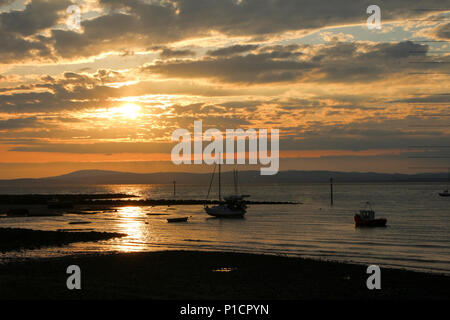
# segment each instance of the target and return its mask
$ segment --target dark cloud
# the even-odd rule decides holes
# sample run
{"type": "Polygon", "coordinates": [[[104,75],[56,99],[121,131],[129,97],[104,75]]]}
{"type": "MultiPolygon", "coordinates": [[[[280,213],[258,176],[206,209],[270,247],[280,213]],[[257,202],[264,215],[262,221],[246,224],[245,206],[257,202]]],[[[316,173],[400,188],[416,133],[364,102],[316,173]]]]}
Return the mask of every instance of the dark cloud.
{"type": "Polygon", "coordinates": [[[293,60],[275,60],[268,54],[249,54],[245,56],[237,56],[213,59],[209,58],[204,58],[200,60],[189,60],[166,62],[159,62],[154,65],[146,66],[142,70],[148,72],[162,75],[167,77],[194,78],[213,78],[225,82],[259,83],[293,81],[302,73],[312,69],[314,65],[308,62],[297,61],[293,60]]]}
{"type": "Polygon", "coordinates": [[[55,25],[61,16],[61,12],[64,12],[66,8],[70,5],[70,1],[66,0],[33,0],[26,5],[24,10],[15,10],[8,12],[0,13],[0,24],[2,32],[19,34],[23,36],[28,36],[49,28],[55,25]]]}
{"type": "Polygon", "coordinates": [[[418,70],[428,70],[437,69],[442,66],[430,63],[411,63],[420,58],[422,62],[432,62],[431,58],[427,56],[428,46],[407,41],[406,42],[373,44],[359,43],[344,43],[338,42],[328,45],[317,46],[318,49],[311,54],[305,55],[299,51],[303,48],[299,46],[289,46],[283,49],[281,46],[271,47],[271,50],[262,48],[259,53],[227,57],[208,57],[195,60],[184,60],[161,62],[143,67],[143,71],[168,77],[179,78],[212,78],[222,82],[247,83],[261,83],[299,81],[350,82],[361,81],[368,82],[391,76],[395,74],[418,70]],[[418,55],[413,53],[418,51],[424,52],[418,55]]]}
{"type": "Polygon", "coordinates": [[[440,66],[428,62],[432,62],[432,58],[426,55],[429,48],[427,45],[414,43],[410,41],[395,43],[381,43],[373,45],[360,44],[356,43],[338,43],[325,47],[317,52],[311,59],[320,66],[314,71],[320,76],[319,81],[330,82],[369,82],[400,75],[407,75],[409,72],[431,70],[438,70],[440,66]],[[422,63],[413,63],[418,60],[422,63]],[[419,54],[414,52],[422,52],[419,54]]]}
{"type": "Polygon", "coordinates": [[[97,143],[85,144],[87,143],[79,144],[75,143],[67,144],[57,144],[37,142],[36,145],[10,148],[10,151],[33,152],[55,152],[70,153],[93,154],[127,153],[151,153],[170,152],[173,146],[171,143],[145,143],[133,142],[129,143],[125,142],[97,143]]]}
{"type": "Polygon", "coordinates": [[[434,94],[432,95],[423,95],[401,99],[393,100],[392,103],[440,103],[438,104],[444,103],[448,103],[450,106],[450,94],[434,94]]]}
{"type": "Polygon", "coordinates": [[[57,57],[52,57],[51,48],[48,46],[47,39],[38,33],[54,26],[62,16],[70,2],[67,0],[35,0],[26,4],[24,10],[14,10],[7,12],[0,13],[0,64],[27,60],[47,60],[54,59],[57,57]]]}
{"type": "Polygon", "coordinates": [[[64,110],[78,110],[94,107],[101,103],[103,107],[108,107],[113,103],[107,100],[112,97],[117,97],[121,94],[117,88],[113,88],[105,85],[107,83],[116,81],[122,79],[118,73],[110,70],[101,69],[91,76],[69,72],[65,72],[62,78],[56,79],[47,75],[40,78],[43,82],[30,85],[16,87],[18,88],[7,88],[7,91],[12,91],[12,93],[0,95],[0,112],[13,113],[25,113],[52,112],[64,110]],[[20,89],[24,89],[29,92],[14,92],[20,89]],[[45,91],[39,90],[32,91],[35,89],[46,89],[45,91]]]}
{"type": "Polygon", "coordinates": [[[450,39],[450,23],[449,23],[439,26],[436,30],[435,35],[440,39],[450,39]]]}
{"type": "Polygon", "coordinates": [[[194,51],[190,50],[177,50],[166,48],[162,50],[160,54],[160,57],[165,59],[176,58],[184,57],[189,56],[195,56],[196,54],[194,51]]]}
{"type": "MultiPolygon", "coordinates": [[[[311,0],[174,0],[145,2],[138,0],[119,1],[113,0],[100,0],[108,11],[99,16],[82,21],[82,33],[65,30],[53,29],[48,37],[38,33],[57,25],[65,15],[65,10],[71,1],[66,0],[34,0],[26,4],[25,9],[0,13],[1,34],[0,53],[0,63],[10,62],[17,54],[17,60],[34,59],[80,58],[93,56],[112,51],[130,53],[135,49],[143,49],[158,45],[166,45],[176,41],[209,35],[214,31],[229,36],[250,36],[257,37],[295,30],[309,30],[346,24],[364,23],[367,18],[366,9],[370,2],[366,1],[358,2],[346,0],[324,4],[319,1],[311,0]]],[[[380,2],[384,21],[406,18],[425,14],[416,8],[422,8],[421,4],[405,0],[380,2]]],[[[238,46],[220,49],[209,53],[214,56],[247,52],[252,47],[238,46]]],[[[440,8],[442,3],[438,0],[429,0],[426,5],[431,8],[440,8]]],[[[191,53],[174,51],[171,58],[191,53]]],[[[284,74],[280,79],[290,77],[284,74]]]]}
{"type": "Polygon", "coordinates": [[[45,59],[50,57],[51,53],[50,48],[42,42],[34,40],[26,39],[20,36],[13,33],[4,32],[1,28],[0,30],[0,64],[21,61],[30,59],[39,60],[45,59]]]}
{"type": "MultiPolygon", "coordinates": [[[[111,9],[107,14],[82,22],[83,33],[55,29],[48,41],[52,43],[58,55],[65,58],[93,56],[108,51],[122,51],[131,48],[146,48],[156,45],[162,45],[181,40],[210,35],[213,30],[228,36],[261,36],[295,30],[308,30],[353,23],[364,23],[367,18],[366,10],[370,2],[366,1],[356,3],[352,0],[346,0],[325,4],[315,0],[177,0],[146,3],[138,0],[121,1],[111,0],[101,0],[102,4],[111,9]]],[[[424,12],[413,9],[423,7],[419,4],[404,0],[397,1],[381,1],[384,21],[420,15],[424,12]]],[[[440,0],[429,0],[426,6],[440,8],[440,0]]]]}
{"type": "Polygon", "coordinates": [[[219,56],[230,56],[236,54],[243,53],[257,49],[260,46],[256,45],[234,45],[228,47],[220,48],[216,50],[211,50],[207,52],[207,55],[212,56],[218,57],[219,56]]]}
{"type": "Polygon", "coordinates": [[[35,117],[30,117],[26,118],[16,118],[4,120],[0,120],[0,130],[10,130],[28,128],[32,128],[41,127],[42,125],[39,120],[35,117]]]}

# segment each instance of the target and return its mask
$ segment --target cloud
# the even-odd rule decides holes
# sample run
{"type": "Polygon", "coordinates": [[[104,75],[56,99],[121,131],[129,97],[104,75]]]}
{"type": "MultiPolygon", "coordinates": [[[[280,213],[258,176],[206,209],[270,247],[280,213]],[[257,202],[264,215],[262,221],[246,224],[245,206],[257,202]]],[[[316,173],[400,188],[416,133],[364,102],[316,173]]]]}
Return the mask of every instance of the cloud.
{"type": "Polygon", "coordinates": [[[29,60],[35,60],[39,61],[55,59],[51,53],[52,49],[48,45],[46,38],[39,33],[55,26],[70,3],[68,0],[34,0],[26,4],[24,10],[15,10],[0,13],[0,63],[6,63],[29,60]]]}
{"type": "Polygon", "coordinates": [[[431,58],[427,56],[428,45],[416,44],[410,41],[395,43],[383,43],[377,44],[335,42],[330,44],[305,47],[297,46],[288,46],[284,48],[280,46],[274,46],[267,48],[261,48],[259,52],[245,55],[231,56],[204,57],[196,60],[191,59],[161,62],[145,66],[141,70],[150,73],[172,78],[211,78],[221,82],[254,84],[265,83],[304,81],[335,82],[353,82],[360,81],[369,82],[392,76],[417,70],[437,70],[440,66],[426,63],[414,64],[412,58],[417,59],[421,58],[423,62],[432,62],[431,58]],[[419,51],[423,52],[419,54],[413,53],[419,51]]]}
{"type": "Polygon", "coordinates": [[[196,54],[194,51],[190,50],[177,50],[166,48],[165,48],[161,51],[160,56],[162,58],[167,59],[184,57],[189,56],[195,56],[196,54]]]}
{"type": "Polygon", "coordinates": [[[448,23],[440,26],[435,30],[435,34],[438,39],[450,39],[450,23],[448,23]]]}
{"type": "Polygon", "coordinates": [[[47,152],[89,154],[99,154],[122,153],[158,153],[163,152],[167,153],[170,152],[173,146],[171,143],[150,143],[128,142],[121,142],[81,144],[73,143],[64,144],[44,143],[39,143],[38,141],[37,145],[11,148],[10,151],[31,152],[47,152]]]}
{"type": "Polygon", "coordinates": [[[37,60],[41,60],[50,58],[51,53],[50,48],[43,43],[39,41],[26,39],[13,33],[4,32],[1,28],[0,30],[0,64],[2,64],[20,61],[32,59],[37,60]]]}
{"type": "MultiPolygon", "coordinates": [[[[227,37],[243,36],[254,37],[277,34],[289,31],[313,31],[322,28],[352,24],[364,24],[367,18],[366,9],[370,3],[360,2],[356,4],[353,0],[344,0],[325,4],[315,0],[175,0],[145,2],[138,0],[121,1],[111,0],[101,0],[100,2],[107,10],[95,17],[82,21],[82,33],[65,30],[52,30],[51,35],[40,40],[45,44],[53,47],[58,57],[68,59],[95,56],[105,52],[144,49],[157,45],[167,45],[178,41],[209,36],[213,33],[219,33],[227,37]]],[[[5,14],[4,20],[8,22],[6,31],[29,35],[49,27],[57,22],[59,10],[65,6],[56,0],[37,0],[28,5],[24,11],[5,14]],[[25,19],[31,14],[34,19],[25,19]]],[[[384,1],[380,4],[382,8],[384,22],[423,15],[423,11],[413,9],[422,8],[421,4],[405,0],[384,1]]],[[[439,0],[429,0],[426,6],[438,8],[441,3],[439,0]]],[[[234,47],[238,50],[243,48],[234,47]]]]}
{"type": "Polygon", "coordinates": [[[27,118],[15,118],[11,119],[3,120],[0,119],[0,130],[11,130],[27,128],[32,128],[41,127],[42,125],[39,120],[35,117],[29,117],[27,118]]]}
{"type": "Polygon", "coordinates": [[[112,104],[108,99],[119,95],[119,90],[115,88],[104,85],[122,79],[118,73],[114,71],[104,69],[100,69],[92,76],[70,72],[65,72],[61,78],[56,78],[46,75],[40,78],[44,82],[40,82],[30,85],[13,88],[6,88],[10,93],[0,94],[0,112],[11,113],[29,113],[52,112],[64,110],[79,110],[96,106],[101,102],[104,108],[112,104]],[[21,90],[26,90],[26,92],[21,92],[21,90]]]}
{"type": "Polygon", "coordinates": [[[207,55],[215,57],[224,56],[230,56],[236,54],[243,53],[257,49],[260,46],[256,45],[235,45],[231,46],[208,51],[207,55]]]}
{"type": "Polygon", "coordinates": [[[36,33],[54,26],[60,18],[63,11],[70,5],[70,1],[66,0],[34,0],[26,4],[24,11],[16,10],[8,12],[0,13],[0,23],[2,32],[18,34],[24,36],[28,36],[36,34],[36,33]]]}
{"type": "Polygon", "coordinates": [[[448,94],[434,94],[432,95],[424,95],[413,97],[406,98],[402,99],[393,100],[392,103],[446,103],[450,104],[450,95],[448,94]]]}

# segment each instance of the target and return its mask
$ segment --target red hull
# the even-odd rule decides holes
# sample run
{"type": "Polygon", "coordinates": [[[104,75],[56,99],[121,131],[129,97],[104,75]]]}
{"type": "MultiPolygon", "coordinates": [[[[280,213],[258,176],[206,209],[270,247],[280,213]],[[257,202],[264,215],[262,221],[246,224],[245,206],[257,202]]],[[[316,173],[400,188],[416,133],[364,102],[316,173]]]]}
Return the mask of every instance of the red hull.
{"type": "Polygon", "coordinates": [[[354,218],[355,226],[358,227],[385,227],[387,222],[387,219],[374,219],[368,220],[360,219],[362,218],[358,215],[355,215],[354,218]]]}

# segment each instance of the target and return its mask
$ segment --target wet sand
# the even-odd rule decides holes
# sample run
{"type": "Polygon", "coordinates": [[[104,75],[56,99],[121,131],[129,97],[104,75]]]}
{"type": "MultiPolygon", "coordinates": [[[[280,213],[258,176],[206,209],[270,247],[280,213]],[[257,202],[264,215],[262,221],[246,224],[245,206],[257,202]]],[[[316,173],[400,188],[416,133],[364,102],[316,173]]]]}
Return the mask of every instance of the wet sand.
{"type": "Polygon", "coordinates": [[[382,290],[368,290],[366,286],[366,266],[286,257],[231,253],[184,251],[166,251],[148,253],[127,253],[39,259],[25,262],[13,262],[0,266],[0,299],[161,299],[165,300],[180,299],[273,299],[285,300],[336,299],[447,299],[450,297],[450,277],[448,276],[382,268],[381,275],[382,290]],[[82,289],[70,291],[66,287],[66,268],[70,265],[80,265],[82,276],[82,289]]]}

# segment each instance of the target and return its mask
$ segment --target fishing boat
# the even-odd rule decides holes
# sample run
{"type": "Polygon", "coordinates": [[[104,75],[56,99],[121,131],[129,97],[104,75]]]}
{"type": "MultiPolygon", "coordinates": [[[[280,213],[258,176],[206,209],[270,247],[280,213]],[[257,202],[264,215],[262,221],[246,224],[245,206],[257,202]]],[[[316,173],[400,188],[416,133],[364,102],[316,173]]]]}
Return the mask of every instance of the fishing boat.
{"type": "Polygon", "coordinates": [[[447,187],[443,192],[439,193],[439,196],[444,197],[449,197],[450,195],[449,191],[450,177],[450,170],[449,168],[448,178],[447,187]]]}
{"type": "MultiPolygon", "coordinates": [[[[245,199],[249,195],[238,195],[238,184],[237,169],[234,170],[234,180],[235,194],[222,198],[221,193],[221,165],[219,160],[218,181],[219,179],[219,204],[214,206],[209,206],[205,205],[204,209],[208,215],[219,218],[242,218],[246,213],[247,206],[245,199]]],[[[212,184],[214,177],[216,167],[215,165],[208,192],[207,198],[208,200],[211,189],[212,184]]]]}
{"type": "Polygon", "coordinates": [[[366,204],[365,208],[359,211],[359,214],[355,214],[354,218],[354,222],[356,227],[385,227],[388,220],[383,218],[379,219],[375,219],[375,212],[372,208],[369,202],[366,202],[366,204]]]}
{"type": "Polygon", "coordinates": [[[186,222],[188,221],[188,217],[180,217],[178,218],[167,218],[167,222],[170,223],[186,222]]]}

